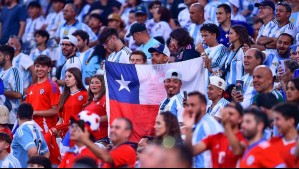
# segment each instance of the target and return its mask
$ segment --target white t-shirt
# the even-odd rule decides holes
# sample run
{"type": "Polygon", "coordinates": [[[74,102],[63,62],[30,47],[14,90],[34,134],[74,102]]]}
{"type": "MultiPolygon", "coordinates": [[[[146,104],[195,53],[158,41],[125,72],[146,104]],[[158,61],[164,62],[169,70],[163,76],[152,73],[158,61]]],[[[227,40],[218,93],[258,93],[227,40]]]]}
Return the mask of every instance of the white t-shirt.
{"type": "Polygon", "coordinates": [[[166,42],[169,37],[169,36],[172,31],[171,27],[170,26],[167,22],[163,21],[161,21],[157,23],[152,27],[151,32],[151,37],[155,37],[159,36],[163,37],[164,41],[166,42]]]}

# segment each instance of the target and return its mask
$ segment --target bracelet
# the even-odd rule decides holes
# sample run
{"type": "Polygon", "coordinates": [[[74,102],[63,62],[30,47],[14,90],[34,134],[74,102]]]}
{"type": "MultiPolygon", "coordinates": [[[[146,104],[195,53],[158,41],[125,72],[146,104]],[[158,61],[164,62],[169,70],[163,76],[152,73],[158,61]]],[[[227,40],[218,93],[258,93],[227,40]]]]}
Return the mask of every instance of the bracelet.
{"type": "Polygon", "coordinates": [[[203,56],[207,54],[204,52],[200,54],[202,55],[200,56],[203,56]]]}

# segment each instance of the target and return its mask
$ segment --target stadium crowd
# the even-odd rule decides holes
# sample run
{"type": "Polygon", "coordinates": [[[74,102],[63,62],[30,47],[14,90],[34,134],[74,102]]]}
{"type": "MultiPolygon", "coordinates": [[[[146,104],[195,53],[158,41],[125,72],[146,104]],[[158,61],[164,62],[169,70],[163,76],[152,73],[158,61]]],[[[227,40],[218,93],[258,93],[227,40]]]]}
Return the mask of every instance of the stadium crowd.
{"type": "MultiPolygon", "coordinates": [[[[299,0],[293,0],[113,0],[1,0],[0,7],[0,168],[25,168],[29,167],[60,168],[80,167],[93,168],[127,167],[134,168],[167,168],[171,167],[190,168],[256,168],[299,168],[299,141],[298,136],[299,124],[299,0]],[[183,72],[175,69],[168,69],[163,80],[166,96],[161,102],[154,126],[155,135],[144,135],[139,142],[131,142],[130,138],[134,128],[134,122],[125,117],[119,117],[110,122],[106,97],[105,64],[109,62],[144,65],[170,64],[184,62],[198,58],[203,58],[206,94],[191,88],[189,93],[182,91],[183,72]]],[[[126,82],[122,80],[121,85],[126,82]]]]}

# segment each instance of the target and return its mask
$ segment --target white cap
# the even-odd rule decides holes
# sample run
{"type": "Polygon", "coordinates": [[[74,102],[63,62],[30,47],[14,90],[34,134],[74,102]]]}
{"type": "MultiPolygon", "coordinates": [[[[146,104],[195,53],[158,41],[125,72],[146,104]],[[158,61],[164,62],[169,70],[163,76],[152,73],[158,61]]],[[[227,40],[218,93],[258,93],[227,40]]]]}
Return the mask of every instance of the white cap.
{"type": "Polygon", "coordinates": [[[179,70],[173,69],[168,70],[165,74],[165,76],[164,80],[172,78],[178,79],[182,81],[182,76],[181,72],[177,71],[179,70]]]}
{"type": "Polygon", "coordinates": [[[228,0],[230,3],[238,8],[240,8],[240,4],[239,0],[228,0]]]}
{"type": "Polygon", "coordinates": [[[67,35],[69,36],[63,37],[62,42],[69,42],[76,46],[78,45],[78,41],[76,37],[72,35],[67,35]]]}
{"type": "Polygon", "coordinates": [[[217,76],[212,76],[208,79],[210,79],[210,84],[222,89],[225,91],[226,87],[226,82],[221,78],[217,76]]]}

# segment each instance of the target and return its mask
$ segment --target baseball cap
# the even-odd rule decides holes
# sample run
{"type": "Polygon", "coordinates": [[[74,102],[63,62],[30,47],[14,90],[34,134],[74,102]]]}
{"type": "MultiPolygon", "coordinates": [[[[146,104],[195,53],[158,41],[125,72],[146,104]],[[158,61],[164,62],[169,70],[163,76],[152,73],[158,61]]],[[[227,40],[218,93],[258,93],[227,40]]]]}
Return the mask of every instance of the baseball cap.
{"type": "Polygon", "coordinates": [[[9,111],[7,107],[2,105],[0,105],[0,124],[8,124],[9,122],[9,111]]]}
{"type": "Polygon", "coordinates": [[[159,44],[155,47],[152,47],[148,49],[149,54],[150,53],[157,52],[165,55],[169,57],[170,56],[170,52],[168,48],[165,46],[161,44],[159,44]]]}
{"type": "Polygon", "coordinates": [[[131,26],[130,31],[130,32],[126,37],[128,38],[133,35],[133,34],[137,32],[141,32],[146,30],[146,28],[145,24],[141,23],[135,23],[131,26]]]}
{"type": "Polygon", "coordinates": [[[147,14],[146,9],[142,6],[137,6],[135,9],[135,14],[139,14],[146,15],[147,14]]]}
{"type": "Polygon", "coordinates": [[[165,73],[165,77],[164,80],[172,78],[174,78],[182,81],[182,76],[181,72],[175,69],[170,69],[165,73]]]}
{"type": "Polygon", "coordinates": [[[63,37],[62,42],[64,41],[65,42],[69,42],[76,46],[77,46],[78,42],[77,38],[76,37],[72,35],[67,35],[69,36],[63,37]]]}
{"type": "Polygon", "coordinates": [[[225,91],[226,87],[226,82],[221,78],[217,76],[212,76],[208,79],[210,79],[210,84],[222,89],[223,90],[225,91]]]}
{"type": "Polygon", "coordinates": [[[257,7],[263,6],[267,6],[273,9],[274,12],[275,10],[275,5],[272,1],[268,0],[264,0],[266,1],[262,1],[261,3],[255,3],[254,6],[257,7]]]}
{"type": "Polygon", "coordinates": [[[230,3],[238,8],[240,8],[240,4],[239,0],[228,0],[230,3]]]}
{"type": "Polygon", "coordinates": [[[110,14],[108,17],[108,20],[114,20],[120,22],[122,21],[120,15],[116,14],[112,13],[114,14],[110,14]]]}

